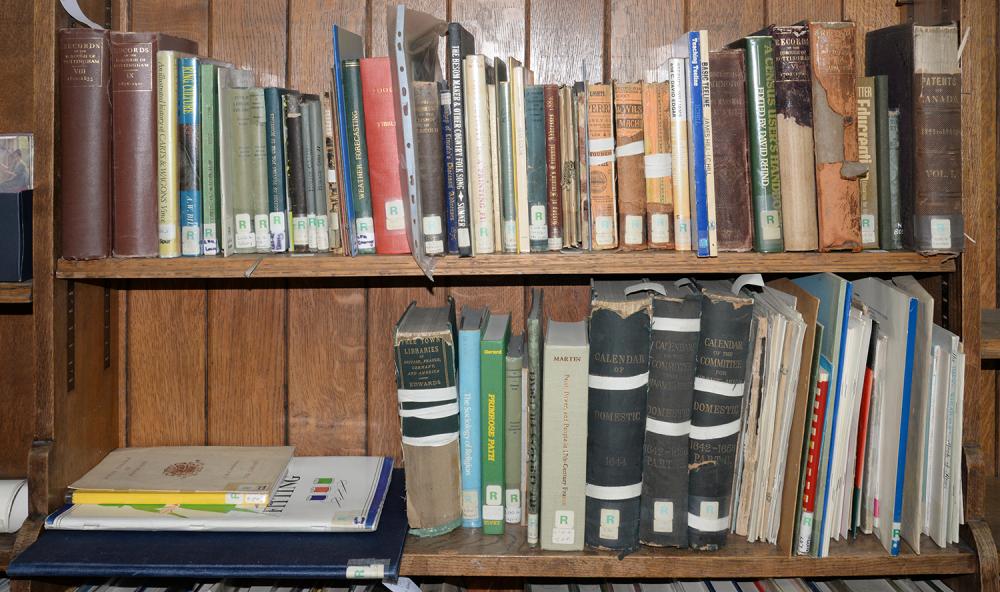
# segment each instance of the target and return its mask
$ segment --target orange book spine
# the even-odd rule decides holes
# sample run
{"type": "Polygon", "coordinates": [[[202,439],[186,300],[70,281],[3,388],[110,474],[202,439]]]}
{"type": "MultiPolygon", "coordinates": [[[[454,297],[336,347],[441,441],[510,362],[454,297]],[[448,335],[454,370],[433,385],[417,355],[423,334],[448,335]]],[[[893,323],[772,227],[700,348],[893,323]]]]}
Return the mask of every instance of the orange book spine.
{"type": "Polygon", "coordinates": [[[673,224],[674,226],[670,124],[669,82],[643,83],[643,129],[645,153],[644,158],[644,171],[646,182],[646,208],[648,247],[658,249],[674,249],[673,224]]]}
{"type": "Polygon", "coordinates": [[[588,98],[588,141],[590,184],[590,200],[592,235],[592,250],[616,249],[618,245],[618,225],[615,190],[615,160],[611,85],[605,84],[591,84],[587,86],[588,98]]]}
{"type": "Polygon", "coordinates": [[[624,250],[646,250],[646,188],[644,166],[644,157],[642,83],[615,83],[613,87],[614,93],[615,131],[615,147],[619,217],[619,227],[621,231],[620,248],[624,250]]]}

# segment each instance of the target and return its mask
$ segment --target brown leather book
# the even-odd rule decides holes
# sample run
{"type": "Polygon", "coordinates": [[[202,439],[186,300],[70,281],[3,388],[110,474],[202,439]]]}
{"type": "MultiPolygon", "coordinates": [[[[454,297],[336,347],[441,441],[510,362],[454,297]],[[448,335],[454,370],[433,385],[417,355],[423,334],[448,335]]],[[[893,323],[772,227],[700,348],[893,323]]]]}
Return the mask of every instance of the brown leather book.
{"type": "Polygon", "coordinates": [[[158,33],[111,32],[111,52],[112,136],[113,195],[112,204],[114,222],[112,252],[115,257],[157,257],[159,252],[157,206],[157,144],[156,119],[157,99],[156,76],[156,53],[160,50],[173,50],[194,54],[199,50],[196,42],[158,33]]]}
{"type": "Polygon", "coordinates": [[[620,250],[643,250],[647,249],[645,233],[646,203],[646,185],[645,180],[643,127],[642,82],[634,83],[613,83],[615,122],[615,149],[617,176],[617,187],[619,206],[619,227],[621,231],[620,250]]]}
{"type": "Polygon", "coordinates": [[[713,124],[712,131],[712,147],[714,151],[716,208],[718,247],[720,251],[750,251],[753,244],[753,228],[749,179],[745,60],[742,48],[709,52],[713,124]]]}
{"type": "Polygon", "coordinates": [[[673,249],[675,245],[673,235],[673,196],[671,160],[670,109],[670,90],[668,82],[643,83],[644,161],[644,172],[646,184],[646,192],[647,240],[649,248],[666,249],[673,249]]]}
{"type": "MultiPolygon", "coordinates": [[[[110,172],[111,126],[110,70],[110,41],[108,31],[76,28],[59,30],[59,54],[61,177],[62,256],[67,259],[96,259],[109,257],[111,251],[110,172]]],[[[155,205],[155,192],[148,197],[155,205]]]]}
{"type": "Polygon", "coordinates": [[[812,83],[814,136],[818,215],[819,251],[848,250],[861,251],[859,177],[867,172],[867,167],[858,162],[855,77],[855,24],[848,22],[809,22],[809,30],[812,83]]]}
{"type": "Polygon", "coordinates": [[[441,101],[437,83],[426,81],[414,81],[413,86],[413,106],[415,118],[415,141],[417,148],[417,163],[421,210],[421,225],[424,251],[426,255],[443,255],[445,251],[445,216],[444,167],[442,149],[440,111],[441,101]]]}
{"type": "Polygon", "coordinates": [[[560,251],[563,245],[562,236],[562,165],[559,87],[553,84],[545,84],[543,88],[543,102],[546,144],[546,150],[545,155],[546,165],[548,225],[548,250],[553,251],[560,251]]]}
{"type": "Polygon", "coordinates": [[[592,246],[592,250],[603,250],[616,249],[618,245],[617,210],[615,191],[615,180],[612,96],[611,84],[588,84],[587,89],[588,96],[587,103],[588,114],[587,128],[588,136],[590,205],[592,246]]]}

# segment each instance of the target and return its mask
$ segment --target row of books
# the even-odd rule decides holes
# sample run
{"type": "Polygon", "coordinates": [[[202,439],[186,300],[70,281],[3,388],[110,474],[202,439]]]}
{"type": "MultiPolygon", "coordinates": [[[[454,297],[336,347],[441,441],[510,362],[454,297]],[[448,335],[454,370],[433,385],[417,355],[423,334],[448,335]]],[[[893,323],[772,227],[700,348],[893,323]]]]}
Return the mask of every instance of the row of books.
{"type": "Polygon", "coordinates": [[[846,279],[823,273],[763,283],[759,276],[742,276],[735,281],[593,281],[589,318],[575,322],[546,321],[542,290],[535,289],[524,327],[513,327],[510,314],[466,307],[456,316],[455,306],[407,308],[395,328],[394,341],[403,454],[407,469],[409,521],[414,534],[432,536],[463,526],[501,535],[507,525],[525,525],[529,544],[552,550],[596,548],[630,552],[641,544],[714,550],[724,546],[730,532],[813,556],[828,556],[830,541],[874,533],[891,555],[899,554],[901,537],[919,554],[922,533],[941,547],[956,541],[962,517],[961,460],[964,354],[959,337],[933,323],[934,298],[912,277],[846,279]]]}
{"type": "Polygon", "coordinates": [[[855,24],[813,22],[768,28],[713,52],[705,30],[683,34],[663,69],[650,71],[645,82],[534,84],[533,72],[516,60],[477,55],[475,38],[457,22],[447,26],[446,80],[392,77],[398,57],[366,58],[361,37],[334,25],[331,92],[315,95],[255,86],[253,72],[197,55],[196,43],[160,34],[66,29],[60,35],[64,175],[86,181],[62,187],[63,256],[72,259],[286,252],[407,253],[416,248],[423,256],[582,250],[678,249],[713,257],[720,251],[779,251],[897,249],[955,253],[962,251],[960,93],[956,27],[902,25],[868,33],[865,68],[854,62],[855,24]],[[413,106],[413,141],[404,142],[402,89],[413,106]],[[413,179],[418,204],[408,200],[406,179],[413,179]]]}

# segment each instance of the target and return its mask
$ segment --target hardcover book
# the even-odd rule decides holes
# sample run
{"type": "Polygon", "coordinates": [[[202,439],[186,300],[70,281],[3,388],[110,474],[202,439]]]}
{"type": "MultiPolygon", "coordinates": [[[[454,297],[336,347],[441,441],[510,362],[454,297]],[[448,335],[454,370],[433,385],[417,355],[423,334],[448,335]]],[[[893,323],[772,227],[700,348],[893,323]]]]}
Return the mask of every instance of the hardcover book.
{"type": "Polygon", "coordinates": [[[487,90],[485,57],[481,55],[470,55],[465,58],[465,103],[467,164],[468,168],[467,183],[469,190],[469,205],[473,238],[474,254],[494,253],[493,195],[492,154],[489,118],[489,106],[487,90]]]}
{"type": "Polygon", "coordinates": [[[323,123],[323,162],[325,173],[324,183],[327,207],[327,223],[329,234],[328,243],[331,251],[340,255],[344,252],[341,218],[343,214],[342,199],[342,188],[338,180],[338,171],[342,166],[337,164],[337,149],[335,139],[334,122],[335,118],[332,109],[332,101],[330,92],[324,92],[321,99],[321,111],[323,123]]]}
{"type": "Polygon", "coordinates": [[[585,542],[589,546],[625,551],[636,549],[639,543],[640,499],[642,487],[642,458],[649,370],[651,298],[646,291],[631,292],[632,281],[593,281],[591,296],[587,458],[586,514],[585,542]]]}
{"type": "MultiPolygon", "coordinates": [[[[453,131],[453,123],[451,109],[451,92],[446,83],[439,83],[439,87],[445,90],[439,90],[440,105],[441,147],[440,151],[444,168],[444,176],[443,180],[445,193],[444,210],[446,225],[446,248],[448,254],[458,254],[457,201],[457,196],[455,184],[455,171],[454,146],[452,141],[453,131]]],[[[422,211],[426,211],[425,207],[422,203],[422,211]]],[[[424,193],[420,191],[423,198],[424,193]]]]}
{"type": "MultiPolygon", "coordinates": [[[[475,53],[475,41],[473,36],[457,22],[448,23],[447,42],[447,51],[448,81],[450,89],[452,134],[450,140],[453,149],[455,199],[454,216],[456,227],[455,238],[457,251],[463,256],[472,256],[474,251],[474,225],[467,147],[468,121],[466,113],[466,77],[464,64],[467,57],[475,53]]],[[[452,207],[449,201],[449,219],[452,219],[452,207]]]]}
{"type": "Polygon", "coordinates": [[[670,58],[668,62],[670,91],[670,127],[672,154],[672,179],[675,231],[675,249],[679,251],[692,251],[691,208],[689,174],[689,154],[686,68],[684,58],[670,58]]]}
{"type": "MultiPolygon", "coordinates": [[[[714,125],[712,139],[717,165],[715,170],[718,229],[718,246],[720,251],[749,251],[760,233],[759,228],[755,229],[756,211],[751,210],[750,175],[748,164],[747,110],[747,82],[744,67],[744,52],[741,48],[709,52],[709,56],[712,72],[710,83],[712,93],[714,125]]],[[[750,155],[755,154],[756,147],[751,142],[750,155]]],[[[751,165],[756,166],[757,162],[752,160],[751,165]]]]}
{"type": "Polygon", "coordinates": [[[618,249],[618,220],[615,173],[614,130],[612,87],[608,84],[588,84],[587,89],[588,111],[588,141],[590,192],[591,234],[593,250],[618,249]]]}
{"type": "MultiPolygon", "coordinates": [[[[334,102],[333,110],[336,116],[335,132],[338,138],[337,144],[340,148],[337,172],[337,183],[342,192],[345,235],[345,253],[353,256],[358,254],[357,217],[355,210],[355,186],[356,170],[351,164],[351,155],[355,146],[351,135],[353,124],[345,100],[345,60],[359,60],[364,58],[364,40],[357,34],[334,25],[332,31],[333,59],[331,97],[334,102]]],[[[354,122],[360,122],[363,129],[363,118],[354,122]]]]}
{"type": "Polygon", "coordinates": [[[674,204],[673,206],[670,88],[669,82],[645,82],[643,86],[643,110],[644,170],[646,185],[646,224],[648,236],[648,244],[649,248],[668,249],[674,248],[674,204]]]}
{"type": "Polygon", "coordinates": [[[527,524],[527,543],[536,547],[539,543],[539,516],[541,493],[541,469],[542,389],[542,324],[544,317],[544,293],[541,288],[532,288],[530,309],[526,322],[526,337],[524,365],[527,369],[527,393],[528,421],[523,428],[528,430],[527,445],[527,477],[526,500],[521,500],[526,504],[527,524]]]}
{"type": "Polygon", "coordinates": [[[548,237],[547,186],[545,155],[545,122],[543,90],[542,85],[530,85],[525,90],[525,123],[527,180],[529,217],[529,248],[531,252],[542,252],[548,250],[548,237]]]}
{"type": "Polygon", "coordinates": [[[201,117],[199,80],[198,75],[199,59],[194,57],[177,58],[177,95],[176,114],[178,122],[178,190],[180,201],[181,255],[186,256],[202,256],[201,236],[202,218],[202,198],[200,182],[201,170],[201,117]]]}
{"type": "Polygon", "coordinates": [[[177,101],[178,94],[177,83],[177,59],[189,55],[169,50],[161,50],[157,55],[157,155],[158,174],[157,197],[158,208],[159,254],[161,258],[172,258],[181,256],[179,176],[179,167],[177,101]]]}
{"type": "Polygon", "coordinates": [[[367,137],[365,124],[366,120],[360,71],[360,60],[345,60],[343,64],[343,86],[344,106],[347,116],[347,139],[349,145],[346,176],[351,187],[350,194],[352,202],[353,224],[353,235],[358,254],[375,254],[377,242],[371,192],[367,137]]]}
{"type": "Polygon", "coordinates": [[[524,355],[524,334],[510,336],[506,357],[505,397],[505,434],[504,445],[505,467],[505,486],[504,497],[505,521],[509,524],[520,524],[523,512],[521,495],[522,451],[522,431],[525,427],[522,423],[522,375],[524,355]]]}
{"type": "Polygon", "coordinates": [[[462,524],[460,459],[459,450],[459,417],[455,346],[456,339],[454,303],[450,299],[448,305],[440,307],[420,307],[413,303],[407,308],[395,329],[394,342],[398,405],[401,426],[403,459],[406,467],[407,515],[411,534],[418,536],[435,536],[449,532],[462,524]]]}
{"type": "Polygon", "coordinates": [[[291,250],[300,253],[309,252],[309,227],[304,165],[303,119],[301,109],[301,96],[297,93],[293,92],[286,95],[286,139],[288,205],[290,213],[292,236],[291,250]]]}
{"type": "Polygon", "coordinates": [[[576,174],[577,158],[577,131],[576,115],[573,97],[573,89],[569,86],[560,86],[559,91],[561,172],[562,194],[562,211],[563,231],[562,244],[563,248],[575,249],[580,246],[581,229],[579,225],[580,197],[578,179],[576,174]]]}
{"type": "Polygon", "coordinates": [[[224,256],[234,252],[253,253],[256,249],[254,218],[254,193],[258,166],[265,179],[259,188],[266,193],[266,158],[263,141],[264,131],[263,95],[253,93],[254,74],[248,70],[220,68],[218,74],[220,109],[220,174],[221,182],[220,209],[222,249],[224,256]],[[259,159],[256,149],[258,136],[261,141],[259,159]]]}
{"type": "MultiPolygon", "coordinates": [[[[425,81],[413,81],[413,102],[418,161],[418,181],[420,185],[421,207],[421,227],[425,254],[430,255],[441,255],[445,253],[446,244],[446,225],[444,191],[444,177],[445,171],[442,150],[441,101],[437,83],[425,81]]],[[[405,227],[401,237],[405,241],[406,236],[405,227]]]]}
{"type": "Polygon", "coordinates": [[[619,215],[619,226],[622,230],[620,245],[622,250],[646,250],[645,226],[646,212],[646,201],[644,161],[642,83],[614,83],[613,88],[613,98],[615,117],[615,147],[617,188],[619,215]]]}
{"type": "Polygon", "coordinates": [[[302,169],[305,193],[305,213],[307,221],[306,229],[308,250],[316,253],[319,249],[317,231],[318,204],[319,200],[316,172],[316,162],[312,155],[316,147],[316,139],[313,133],[317,111],[314,106],[318,98],[314,95],[304,94],[300,98],[301,132],[302,169]]]}
{"type": "Polygon", "coordinates": [[[526,71],[519,61],[508,57],[508,73],[510,84],[511,119],[514,168],[514,182],[516,210],[517,244],[519,253],[530,253],[530,216],[528,190],[526,120],[525,103],[526,71]]]}
{"type": "Polygon", "coordinates": [[[497,158],[495,165],[498,169],[498,191],[500,198],[501,213],[500,234],[501,250],[505,253],[518,253],[518,239],[516,199],[516,184],[514,166],[513,121],[511,107],[511,87],[507,65],[503,60],[496,58],[494,68],[497,76],[495,93],[496,113],[496,131],[497,145],[495,151],[497,158]]]}
{"type": "Polygon", "coordinates": [[[483,503],[482,508],[483,530],[484,534],[503,534],[505,517],[504,508],[505,468],[505,398],[506,356],[511,331],[510,314],[491,314],[483,331],[480,349],[480,399],[482,444],[481,448],[482,464],[482,483],[483,503]]]}
{"type": "MultiPolygon", "coordinates": [[[[874,144],[874,158],[876,170],[876,184],[878,215],[878,240],[880,248],[887,250],[902,250],[902,222],[898,190],[898,179],[895,194],[893,191],[891,177],[893,165],[890,164],[891,145],[888,100],[888,75],[877,75],[873,76],[875,89],[873,106],[874,144]]],[[[895,131],[898,151],[898,124],[895,131]]]]}
{"type": "Polygon", "coordinates": [[[482,470],[481,448],[480,365],[481,340],[489,318],[489,310],[465,307],[462,312],[459,330],[459,393],[462,500],[462,518],[464,527],[477,528],[482,526],[481,504],[482,470]]]}
{"type": "Polygon", "coordinates": [[[327,162],[326,155],[322,100],[319,95],[308,95],[310,147],[309,157],[312,161],[315,213],[314,220],[314,233],[317,252],[328,252],[330,249],[328,197],[327,192],[328,185],[326,181],[327,162]]]}
{"type": "Polygon", "coordinates": [[[645,430],[640,521],[640,541],[645,545],[687,547],[688,464],[689,442],[697,350],[701,323],[701,295],[689,286],[664,285],[665,294],[653,293],[649,369],[649,384],[645,430]]]}
{"type": "Polygon", "coordinates": [[[562,209],[563,194],[562,177],[562,162],[559,87],[553,84],[545,84],[543,88],[543,106],[544,114],[546,179],[547,185],[547,211],[548,237],[547,242],[549,251],[559,251],[563,248],[562,227],[563,222],[562,209]]]}
{"type": "Polygon", "coordinates": [[[285,148],[286,137],[285,122],[287,112],[286,101],[287,90],[272,87],[264,88],[264,95],[266,119],[266,134],[268,189],[268,231],[270,235],[272,252],[284,252],[289,250],[288,229],[286,214],[289,208],[287,201],[287,174],[285,148]]]}
{"type": "Polygon", "coordinates": [[[876,148],[878,140],[877,135],[875,104],[876,85],[874,76],[857,78],[856,88],[858,141],[858,161],[868,167],[868,172],[859,178],[859,196],[861,212],[860,224],[863,249],[880,249],[878,224],[879,218],[879,195],[878,164],[876,148]]]}
{"type": "Polygon", "coordinates": [[[545,337],[542,374],[541,423],[543,432],[556,436],[541,439],[541,461],[546,470],[541,472],[541,501],[540,528],[541,548],[548,550],[582,550],[584,545],[585,490],[587,470],[587,408],[588,388],[586,380],[589,356],[586,321],[568,323],[549,320],[545,337]]]}

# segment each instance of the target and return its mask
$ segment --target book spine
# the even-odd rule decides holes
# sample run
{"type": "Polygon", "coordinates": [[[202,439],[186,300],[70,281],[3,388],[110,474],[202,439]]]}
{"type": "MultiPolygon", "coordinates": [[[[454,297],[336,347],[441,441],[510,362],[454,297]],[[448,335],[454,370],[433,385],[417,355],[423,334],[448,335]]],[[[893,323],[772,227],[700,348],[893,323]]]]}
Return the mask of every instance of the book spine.
{"type": "Polygon", "coordinates": [[[503,251],[502,198],[501,194],[498,127],[497,86],[495,82],[495,69],[492,64],[487,63],[487,93],[489,144],[489,154],[488,158],[490,179],[492,212],[490,222],[492,226],[493,246],[493,252],[499,253],[503,251]]]}
{"type": "Polygon", "coordinates": [[[861,247],[859,190],[857,178],[865,172],[864,166],[857,162],[858,152],[855,89],[855,25],[851,23],[810,23],[809,28],[812,83],[815,159],[818,213],[819,247],[821,251],[844,250],[859,251],[861,247]]]}
{"type": "Polygon", "coordinates": [[[288,173],[288,199],[291,212],[293,242],[291,246],[294,252],[304,253],[309,251],[308,236],[308,228],[307,201],[305,190],[305,180],[302,131],[301,98],[297,93],[288,94],[286,99],[287,110],[286,121],[288,173]]]}
{"type": "Polygon", "coordinates": [[[178,125],[178,190],[180,202],[181,252],[183,256],[202,256],[201,241],[202,196],[200,186],[200,159],[201,139],[200,94],[198,84],[198,58],[183,57],[178,59],[176,72],[178,91],[176,110],[178,125]]]}
{"type": "Polygon", "coordinates": [[[624,551],[637,549],[639,541],[640,502],[642,484],[642,453],[645,430],[649,369],[651,301],[647,298],[626,303],[594,301],[590,318],[590,350],[589,373],[585,541],[588,546],[624,551]]]}
{"type": "Polygon", "coordinates": [[[442,534],[461,525],[459,442],[459,414],[457,403],[454,344],[449,330],[446,337],[436,335],[404,336],[397,332],[394,349],[397,377],[397,393],[401,426],[403,459],[407,468],[407,518],[411,533],[426,536],[442,534]]]}
{"type": "Polygon", "coordinates": [[[518,253],[517,217],[513,146],[510,81],[499,81],[496,86],[496,99],[497,115],[496,115],[498,170],[501,211],[501,245],[503,253],[518,253]]]}
{"type": "Polygon", "coordinates": [[[804,25],[771,27],[771,33],[774,44],[775,94],[775,107],[779,166],[783,193],[781,202],[784,246],[786,251],[809,251],[818,249],[813,132],[808,27],[804,25]]]}
{"type": "Polygon", "coordinates": [[[236,127],[232,109],[232,90],[234,80],[244,71],[226,67],[217,67],[216,78],[218,98],[216,109],[218,125],[218,133],[216,139],[218,147],[219,191],[217,230],[219,252],[226,258],[235,252],[235,237],[236,233],[234,211],[234,198],[236,191],[236,170],[233,149],[235,145],[236,127]]]}
{"type": "Polygon", "coordinates": [[[494,253],[493,200],[492,171],[488,99],[485,68],[485,58],[480,55],[470,55],[465,60],[465,101],[467,166],[468,170],[467,181],[469,197],[469,206],[475,255],[494,253]]]}
{"type": "Polygon", "coordinates": [[[317,252],[326,252],[330,251],[328,220],[328,199],[327,195],[325,145],[323,126],[323,117],[319,97],[311,97],[308,106],[310,113],[310,126],[309,130],[310,142],[310,156],[312,163],[315,210],[314,220],[316,248],[317,252]]]}
{"type": "Polygon", "coordinates": [[[745,111],[749,114],[749,156],[752,200],[754,216],[754,248],[759,252],[782,252],[784,248],[781,203],[782,199],[780,161],[779,162],[774,80],[774,46],[771,36],[755,36],[746,38],[747,104],[751,107],[745,111]]]}
{"type": "Polygon", "coordinates": [[[674,226],[670,121],[670,95],[669,82],[643,83],[643,106],[644,172],[646,183],[646,205],[648,244],[649,248],[666,249],[674,249],[673,230],[674,226]]]}
{"type": "Polygon", "coordinates": [[[279,89],[271,87],[264,90],[265,110],[267,121],[266,133],[269,211],[269,231],[271,238],[271,251],[276,252],[288,251],[285,218],[287,208],[286,199],[285,143],[284,122],[284,93],[279,89]]]}
{"type": "MultiPolygon", "coordinates": [[[[523,346],[509,347],[506,359],[505,404],[505,432],[504,436],[505,480],[504,506],[505,510],[505,522],[509,524],[520,524],[522,516],[521,480],[522,464],[521,436],[523,427],[521,419],[522,395],[523,346]]],[[[511,338],[512,345],[515,340],[523,340],[523,336],[518,335],[511,338]]]]}
{"type": "Polygon", "coordinates": [[[876,186],[878,209],[878,241],[881,248],[887,250],[902,250],[901,234],[902,230],[898,198],[893,202],[890,174],[890,150],[888,100],[888,76],[884,75],[873,76],[875,85],[873,115],[875,134],[874,150],[877,181],[876,186]]]}
{"type": "Polygon", "coordinates": [[[324,184],[326,191],[328,237],[327,241],[331,252],[343,254],[343,247],[341,217],[343,213],[342,194],[342,189],[338,182],[336,147],[334,139],[332,104],[330,94],[324,92],[321,103],[321,114],[323,122],[323,139],[325,175],[324,184]]]}
{"type": "Polygon", "coordinates": [[[879,249],[878,216],[878,167],[875,149],[877,142],[877,131],[875,123],[875,86],[874,77],[859,77],[856,82],[856,101],[858,144],[858,161],[867,166],[867,173],[859,178],[860,225],[862,249],[879,249]]]}
{"type": "Polygon", "coordinates": [[[530,252],[539,252],[546,251],[548,247],[548,223],[545,151],[545,122],[543,89],[542,85],[531,85],[525,89],[525,125],[527,160],[528,207],[530,212],[529,226],[530,252]]]}
{"type": "MultiPolygon", "coordinates": [[[[757,237],[753,223],[755,218],[751,205],[750,174],[748,167],[747,100],[747,83],[744,64],[744,50],[710,51],[712,77],[710,81],[715,122],[713,130],[713,149],[716,160],[716,194],[718,218],[718,247],[720,251],[749,251],[753,246],[753,239],[757,237]]],[[[754,164],[752,158],[754,146],[750,144],[750,166],[754,164]]]]}
{"type": "Polygon", "coordinates": [[[504,342],[485,341],[481,342],[480,356],[480,378],[482,455],[482,483],[481,490],[483,494],[482,517],[484,534],[504,534],[505,440],[505,402],[506,353],[504,342]]]}
{"type": "Polygon", "coordinates": [[[700,329],[701,303],[699,297],[693,296],[682,300],[654,297],[651,326],[649,386],[643,457],[643,475],[640,517],[640,541],[646,545],[687,547],[688,454],[697,348],[700,329]]]}
{"type": "Polygon", "coordinates": [[[510,91],[511,97],[512,129],[514,165],[517,237],[518,253],[527,253],[531,251],[530,244],[530,218],[527,164],[526,113],[526,98],[525,93],[524,70],[519,66],[512,69],[510,91]]]}
{"type": "MultiPolygon", "coordinates": [[[[576,134],[575,112],[572,100],[572,88],[562,85],[559,89],[560,129],[560,149],[562,196],[562,219],[563,223],[562,240],[562,246],[566,248],[577,248],[580,244],[579,211],[579,189],[575,172],[576,134]]],[[[643,210],[645,205],[643,200],[643,210]]]]}
{"type": "Polygon", "coordinates": [[[710,94],[708,83],[710,79],[710,70],[706,40],[707,32],[697,32],[688,33],[687,40],[688,48],[687,74],[689,115],[689,139],[691,150],[691,166],[692,207],[694,222],[694,247],[699,257],[715,256],[717,252],[717,242],[715,230],[711,223],[714,218],[714,172],[712,167],[711,136],[710,94]]]}
{"type": "Polygon", "coordinates": [[[684,58],[670,58],[668,62],[670,91],[670,127],[672,154],[672,186],[673,192],[675,249],[679,251],[692,251],[691,230],[691,208],[688,149],[689,145],[688,134],[687,85],[684,58]]]}
{"type": "Polygon", "coordinates": [[[461,256],[472,256],[474,251],[472,239],[474,238],[469,177],[469,163],[467,155],[467,139],[466,76],[464,62],[467,55],[473,50],[463,37],[464,30],[457,23],[453,23],[448,29],[448,78],[450,86],[452,135],[451,140],[454,164],[454,182],[456,201],[456,240],[458,251],[461,256]]]}
{"type": "Polygon", "coordinates": [[[587,88],[588,98],[588,138],[592,250],[618,249],[618,223],[615,172],[614,122],[612,104],[612,87],[607,84],[589,84],[587,88]]]}
{"type": "Polygon", "coordinates": [[[619,225],[622,230],[620,245],[622,250],[646,250],[645,223],[645,207],[646,203],[644,161],[642,157],[645,152],[643,134],[642,83],[615,83],[613,87],[613,99],[615,118],[615,148],[619,225]]]}
{"type": "Polygon", "coordinates": [[[820,457],[826,406],[829,389],[829,373],[824,370],[819,370],[816,388],[813,397],[813,403],[810,408],[810,418],[808,436],[806,447],[806,460],[801,497],[801,507],[796,552],[800,555],[816,555],[813,538],[820,457]]]}
{"type": "Polygon", "coordinates": [[[527,510],[527,541],[530,546],[537,546],[539,542],[539,519],[541,488],[541,449],[542,407],[541,396],[542,388],[541,347],[542,343],[541,320],[538,316],[528,318],[526,325],[526,359],[528,387],[527,391],[528,401],[528,464],[527,477],[528,483],[526,500],[527,510]]]}
{"type": "Polygon", "coordinates": [[[218,90],[215,64],[202,64],[199,69],[201,96],[201,181],[202,203],[202,251],[205,256],[214,256],[219,254],[219,246],[218,233],[220,180],[218,136],[219,130],[218,107],[218,90]]]}
{"type": "Polygon", "coordinates": [[[305,195],[306,233],[308,248],[310,252],[318,252],[317,227],[317,213],[318,201],[315,172],[315,160],[311,157],[314,149],[314,139],[312,134],[314,113],[311,96],[305,95],[300,102],[301,124],[301,145],[302,165],[305,195]]]}
{"type": "Polygon", "coordinates": [[[545,470],[541,472],[540,501],[540,547],[547,550],[582,550],[584,546],[584,518],[586,511],[584,494],[586,480],[588,411],[587,406],[587,371],[589,355],[588,343],[584,342],[578,346],[544,345],[542,412],[542,431],[556,436],[541,438],[541,460],[545,470]]]}
{"type": "Polygon", "coordinates": [[[903,248],[904,227],[902,222],[901,201],[900,161],[901,155],[899,126],[900,118],[900,109],[890,109],[887,113],[888,172],[889,182],[889,202],[887,226],[892,230],[888,250],[898,250],[903,248]]]}
{"type": "Polygon", "coordinates": [[[480,414],[480,331],[478,327],[473,330],[463,330],[459,332],[459,363],[461,478],[462,500],[462,526],[469,528],[478,528],[482,527],[481,500],[482,472],[480,414]]]}
{"type": "MultiPolygon", "coordinates": [[[[436,82],[414,82],[415,141],[418,148],[418,180],[420,189],[421,209],[421,224],[424,252],[428,255],[443,255],[445,251],[445,219],[444,182],[445,168],[442,156],[441,103],[436,82]]],[[[405,230],[402,238],[406,240],[405,230]]]]}
{"type": "Polygon", "coordinates": [[[730,503],[736,451],[739,437],[752,314],[752,300],[706,292],[702,301],[701,329],[697,357],[699,361],[695,375],[689,453],[688,539],[691,549],[714,550],[724,546],[730,525],[730,503]]]}
{"type": "Polygon", "coordinates": [[[851,538],[857,538],[861,518],[862,507],[864,476],[866,472],[871,472],[870,468],[865,466],[866,453],[869,427],[872,395],[874,384],[875,363],[878,338],[877,326],[872,328],[868,353],[866,357],[862,387],[859,415],[857,425],[857,435],[855,451],[855,466],[851,507],[851,516],[848,528],[851,538]]]}
{"type": "MultiPolygon", "coordinates": [[[[251,98],[250,107],[250,146],[248,163],[250,176],[248,180],[251,193],[255,242],[254,251],[258,253],[271,253],[271,241],[269,227],[269,218],[266,135],[267,123],[263,88],[251,88],[249,90],[251,98]]],[[[241,153],[240,157],[245,157],[245,153],[241,153]]]]}
{"type": "Polygon", "coordinates": [[[559,100],[558,85],[543,85],[543,104],[545,127],[545,142],[547,226],[547,246],[549,251],[557,251],[562,249],[562,165],[560,140],[559,100]]]}
{"type": "Polygon", "coordinates": [[[177,81],[175,73],[177,59],[174,51],[160,51],[157,55],[157,89],[158,111],[157,115],[158,145],[158,216],[159,254],[161,258],[172,258],[181,256],[179,209],[178,168],[178,128],[176,115],[177,81]]]}
{"type": "Polygon", "coordinates": [[[588,146],[588,119],[587,86],[585,82],[577,82],[574,86],[574,95],[576,122],[576,133],[577,153],[576,168],[580,200],[579,220],[581,248],[586,251],[591,251],[593,246],[591,222],[589,157],[588,146]]]}
{"type": "Polygon", "coordinates": [[[441,140],[446,192],[445,199],[447,242],[446,246],[448,254],[459,254],[458,245],[457,196],[455,184],[455,166],[451,104],[451,90],[441,90],[439,94],[440,104],[441,140]]]}
{"type": "MultiPolygon", "coordinates": [[[[396,128],[398,124],[393,99],[390,61],[388,57],[364,59],[360,61],[360,74],[362,89],[364,122],[370,183],[371,205],[375,226],[375,251],[379,254],[401,254],[410,253],[406,235],[406,217],[404,211],[402,189],[400,183],[396,128]]],[[[434,99],[428,105],[426,89],[421,93],[423,114],[429,109],[437,112],[436,86],[434,99]]],[[[421,117],[417,111],[414,105],[415,117],[421,117]]]]}
{"type": "Polygon", "coordinates": [[[352,189],[353,215],[354,232],[358,254],[375,254],[377,242],[375,231],[365,124],[365,108],[363,102],[359,60],[345,60],[343,64],[344,80],[344,102],[347,115],[348,134],[348,166],[344,176],[349,178],[352,189]]]}

